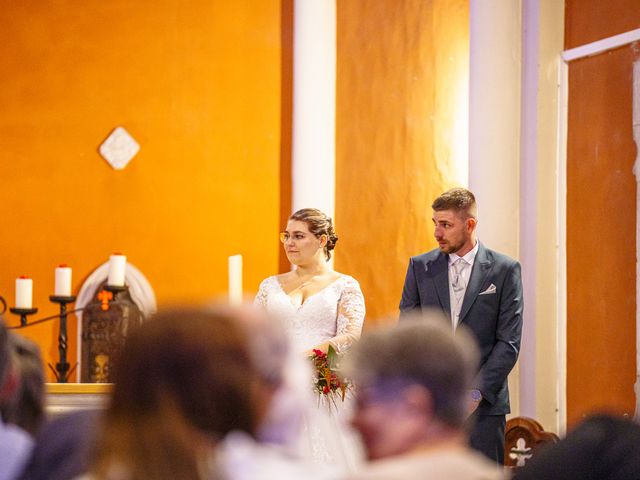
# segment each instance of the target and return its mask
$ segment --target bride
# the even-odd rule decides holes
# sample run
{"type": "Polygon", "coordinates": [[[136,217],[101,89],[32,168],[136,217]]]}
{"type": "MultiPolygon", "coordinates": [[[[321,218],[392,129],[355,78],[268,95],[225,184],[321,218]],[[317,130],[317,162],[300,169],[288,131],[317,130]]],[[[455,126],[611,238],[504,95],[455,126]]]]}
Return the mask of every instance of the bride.
{"type": "MultiPolygon", "coordinates": [[[[295,267],[291,272],[269,277],[261,283],[255,303],[265,309],[270,316],[279,319],[283,322],[295,349],[309,357],[315,349],[327,352],[331,345],[339,354],[343,354],[360,336],[365,314],[364,298],[357,281],[350,276],[334,271],[327,263],[338,239],[330,218],[319,210],[308,208],[295,212],[289,219],[285,231],[279,234],[288,259],[295,267]]],[[[352,471],[358,464],[360,453],[359,445],[345,422],[349,402],[338,402],[338,409],[330,408],[328,401],[319,401],[319,409],[305,419],[301,449],[315,461],[352,471]]]]}

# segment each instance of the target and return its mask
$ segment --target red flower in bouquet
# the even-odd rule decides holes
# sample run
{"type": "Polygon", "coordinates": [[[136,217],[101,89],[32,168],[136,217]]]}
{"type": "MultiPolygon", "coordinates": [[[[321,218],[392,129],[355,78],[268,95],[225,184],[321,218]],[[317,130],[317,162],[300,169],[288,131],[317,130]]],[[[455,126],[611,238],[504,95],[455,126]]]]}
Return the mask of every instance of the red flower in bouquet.
{"type": "Polygon", "coordinates": [[[349,382],[341,377],[336,367],[337,361],[337,353],[333,347],[329,346],[327,353],[315,348],[310,358],[315,370],[315,376],[314,389],[320,394],[330,398],[334,401],[337,395],[343,401],[350,386],[349,382]]]}

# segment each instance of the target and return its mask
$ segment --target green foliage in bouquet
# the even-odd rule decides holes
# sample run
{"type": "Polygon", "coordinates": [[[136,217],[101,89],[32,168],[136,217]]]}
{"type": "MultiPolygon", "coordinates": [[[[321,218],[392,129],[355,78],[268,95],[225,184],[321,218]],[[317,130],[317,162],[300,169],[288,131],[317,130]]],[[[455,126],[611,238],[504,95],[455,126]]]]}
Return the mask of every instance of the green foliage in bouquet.
{"type": "Polygon", "coordinates": [[[310,358],[315,370],[315,375],[314,390],[319,394],[327,397],[334,401],[336,397],[344,401],[347,392],[350,387],[350,383],[339,375],[337,365],[339,356],[331,344],[326,353],[315,348],[310,358]]]}

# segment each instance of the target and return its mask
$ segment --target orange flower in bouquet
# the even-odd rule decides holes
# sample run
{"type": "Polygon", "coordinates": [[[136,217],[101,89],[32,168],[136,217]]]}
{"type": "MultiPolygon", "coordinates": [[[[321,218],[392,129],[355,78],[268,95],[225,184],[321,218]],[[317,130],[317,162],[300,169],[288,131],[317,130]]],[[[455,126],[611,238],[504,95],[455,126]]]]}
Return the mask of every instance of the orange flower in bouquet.
{"type": "Polygon", "coordinates": [[[327,353],[315,348],[310,358],[315,370],[314,390],[320,395],[325,397],[335,403],[336,397],[343,401],[351,385],[349,381],[341,377],[337,368],[338,355],[333,347],[329,346],[327,353]]]}

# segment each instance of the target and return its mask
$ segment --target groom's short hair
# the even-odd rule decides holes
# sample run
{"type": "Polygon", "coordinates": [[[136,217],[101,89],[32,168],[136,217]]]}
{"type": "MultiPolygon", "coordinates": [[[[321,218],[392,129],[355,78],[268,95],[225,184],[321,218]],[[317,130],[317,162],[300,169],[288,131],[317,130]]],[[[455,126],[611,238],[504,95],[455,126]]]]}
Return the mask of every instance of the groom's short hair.
{"type": "Polygon", "coordinates": [[[413,318],[403,319],[396,327],[385,327],[367,331],[354,347],[347,361],[348,371],[355,384],[373,388],[381,397],[385,395],[385,386],[393,386],[393,396],[397,398],[398,388],[418,385],[428,390],[433,400],[434,416],[440,421],[455,428],[462,427],[468,415],[467,395],[477,370],[479,358],[478,349],[472,337],[463,326],[458,327],[454,335],[450,322],[436,312],[413,314],[413,318]]]}
{"type": "Polygon", "coordinates": [[[477,207],[474,194],[470,191],[464,188],[453,188],[443,193],[435,199],[432,205],[432,210],[437,211],[452,210],[463,214],[468,218],[477,218],[477,207]]]}

